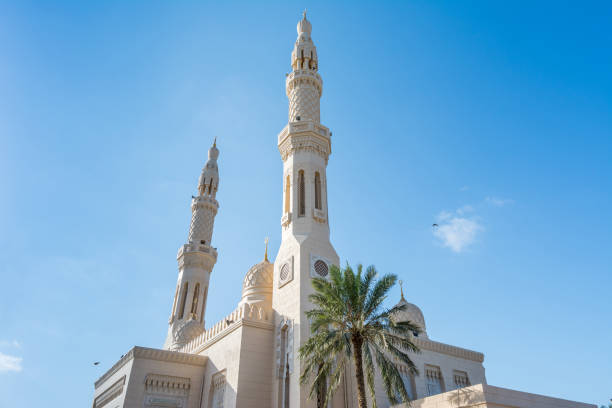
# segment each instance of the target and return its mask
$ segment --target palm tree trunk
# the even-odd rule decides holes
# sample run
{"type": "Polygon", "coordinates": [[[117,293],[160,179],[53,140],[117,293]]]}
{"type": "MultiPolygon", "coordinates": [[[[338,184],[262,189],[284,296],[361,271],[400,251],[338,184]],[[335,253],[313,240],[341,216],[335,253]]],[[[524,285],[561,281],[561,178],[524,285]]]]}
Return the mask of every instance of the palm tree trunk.
{"type": "Polygon", "coordinates": [[[367,408],[367,402],[366,397],[364,377],[363,368],[363,359],[362,348],[363,340],[360,338],[353,337],[352,341],[353,345],[355,366],[355,372],[357,384],[358,398],[358,404],[359,408],[367,408]]]}

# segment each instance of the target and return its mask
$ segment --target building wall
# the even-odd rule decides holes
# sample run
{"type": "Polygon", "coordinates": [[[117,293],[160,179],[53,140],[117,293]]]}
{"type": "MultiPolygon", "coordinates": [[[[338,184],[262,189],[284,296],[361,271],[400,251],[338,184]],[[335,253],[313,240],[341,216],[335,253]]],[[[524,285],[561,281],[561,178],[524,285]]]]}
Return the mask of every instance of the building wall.
{"type": "MultiPolygon", "coordinates": [[[[482,384],[472,386],[417,400],[411,403],[411,408],[459,408],[463,407],[496,408],[596,408],[596,405],[582,403],[555,398],[482,384]]],[[[407,403],[395,406],[398,408],[408,408],[407,403]]]]}
{"type": "Polygon", "coordinates": [[[198,354],[208,357],[208,362],[205,369],[204,390],[204,396],[201,408],[206,408],[210,407],[212,395],[212,380],[215,375],[222,375],[225,377],[226,385],[224,396],[224,407],[236,407],[240,362],[242,355],[242,339],[243,333],[241,328],[238,329],[231,331],[223,337],[219,336],[217,340],[198,354]]]}
{"type": "Polygon", "coordinates": [[[246,408],[272,407],[272,387],[275,376],[271,375],[273,370],[274,360],[274,340],[272,327],[258,327],[246,325],[241,329],[243,330],[240,365],[239,371],[237,407],[246,408]]]}
{"type": "Polygon", "coordinates": [[[206,359],[199,356],[171,351],[139,347],[135,347],[125,355],[106,373],[95,383],[94,401],[93,408],[144,407],[152,406],[155,402],[150,399],[165,400],[167,407],[194,408],[199,408],[200,402],[202,381],[206,359]],[[111,390],[116,390],[115,398],[102,401],[98,398],[111,390]],[[122,382],[122,387],[115,386],[122,382]]]}

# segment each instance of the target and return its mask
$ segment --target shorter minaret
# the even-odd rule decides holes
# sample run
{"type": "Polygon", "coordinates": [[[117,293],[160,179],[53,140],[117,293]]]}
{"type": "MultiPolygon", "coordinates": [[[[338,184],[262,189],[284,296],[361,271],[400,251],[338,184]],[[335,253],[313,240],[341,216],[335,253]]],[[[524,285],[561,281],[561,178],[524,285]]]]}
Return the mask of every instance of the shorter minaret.
{"type": "Polygon", "coordinates": [[[217,161],[219,153],[215,142],[208,152],[208,160],[202,171],[198,185],[198,196],[192,196],[192,217],[189,231],[188,242],[179,249],[177,257],[179,272],[167,337],[164,345],[165,349],[175,350],[179,349],[195,337],[204,331],[204,320],[210,275],[217,259],[217,251],[211,245],[214,222],[219,206],[215,197],[218,189],[219,178],[217,161]]]}

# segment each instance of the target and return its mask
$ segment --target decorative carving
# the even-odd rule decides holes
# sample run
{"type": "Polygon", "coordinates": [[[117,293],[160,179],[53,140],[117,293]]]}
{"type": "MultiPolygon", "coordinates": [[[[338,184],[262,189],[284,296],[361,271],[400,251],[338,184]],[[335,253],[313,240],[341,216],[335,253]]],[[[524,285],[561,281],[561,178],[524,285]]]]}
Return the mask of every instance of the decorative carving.
{"type": "Polygon", "coordinates": [[[328,157],[331,152],[329,141],[327,141],[313,134],[305,134],[295,135],[289,134],[279,145],[279,151],[284,162],[290,155],[291,155],[299,151],[308,151],[320,155],[327,163],[328,157]]]}
{"type": "Polygon", "coordinates": [[[99,408],[103,407],[116,398],[122,394],[123,390],[125,384],[126,376],[124,375],[117,381],[107,389],[98,396],[94,401],[93,408],[99,408]]]}
{"type": "Polygon", "coordinates": [[[292,256],[284,262],[279,264],[278,273],[278,287],[280,288],[293,280],[294,267],[293,266],[294,261],[294,257],[292,256]]]}
{"type": "Polygon", "coordinates": [[[256,265],[249,270],[245,276],[243,283],[243,292],[249,288],[254,287],[271,287],[273,282],[272,267],[269,262],[264,261],[256,265]]]}
{"type": "Polygon", "coordinates": [[[172,327],[173,342],[167,347],[171,350],[178,350],[190,341],[198,336],[205,331],[203,325],[193,318],[185,321],[180,321],[172,327]]]}
{"type": "Polygon", "coordinates": [[[326,278],[326,280],[329,276],[329,269],[331,262],[325,258],[311,254],[310,261],[310,273],[311,277],[326,278]]]}
{"type": "Polygon", "coordinates": [[[162,393],[172,395],[188,396],[191,387],[190,378],[164,375],[149,373],[145,379],[145,391],[151,393],[162,393]]]}
{"type": "Polygon", "coordinates": [[[103,375],[95,382],[95,389],[99,388],[102,384],[122,367],[133,359],[145,359],[179,363],[200,366],[204,367],[207,361],[207,357],[194,354],[189,354],[175,351],[155,349],[143,347],[135,346],[116,363],[103,375]]]}

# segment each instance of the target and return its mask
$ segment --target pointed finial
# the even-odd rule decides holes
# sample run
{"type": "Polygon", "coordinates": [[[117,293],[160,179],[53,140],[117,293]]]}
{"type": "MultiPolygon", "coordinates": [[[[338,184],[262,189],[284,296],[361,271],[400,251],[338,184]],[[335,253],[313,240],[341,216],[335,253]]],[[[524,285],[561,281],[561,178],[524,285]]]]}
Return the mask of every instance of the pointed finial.
{"type": "Polygon", "coordinates": [[[215,137],[214,140],[213,147],[216,147],[216,138],[218,137],[215,137]]]}
{"type": "Polygon", "coordinates": [[[269,262],[268,259],[268,247],[269,239],[267,236],[265,239],[265,248],[264,261],[269,262]]]}
{"type": "Polygon", "coordinates": [[[402,300],[406,301],[405,300],[403,292],[403,281],[401,280],[399,280],[400,289],[401,293],[401,300],[402,300]]]}
{"type": "Polygon", "coordinates": [[[307,9],[305,8],[303,12],[303,17],[304,21],[306,19],[307,9]]]}

